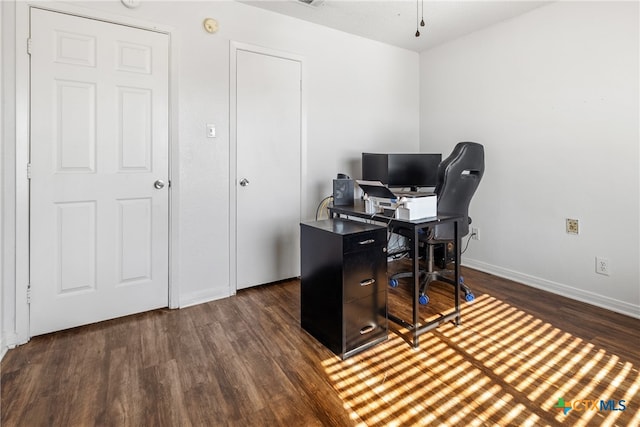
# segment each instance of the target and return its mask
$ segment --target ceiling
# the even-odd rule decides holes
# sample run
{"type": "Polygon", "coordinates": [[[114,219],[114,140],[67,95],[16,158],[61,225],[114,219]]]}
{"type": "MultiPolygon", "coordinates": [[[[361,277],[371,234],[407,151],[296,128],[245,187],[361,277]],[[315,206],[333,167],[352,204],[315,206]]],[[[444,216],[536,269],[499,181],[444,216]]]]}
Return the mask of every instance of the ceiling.
{"type": "Polygon", "coordinates": [[[518,0],[496,1],[472,0],[463,1],[449,0],[305,0],[314,2],[310,6],[298,0],[240,0],[242,3],[290,16],[399,47],[419,52],[529,11],[552,1],[524,1],[518,0]],[[416,37],[416,11],[424,17],[426,27],[420,27],[420,37],[416,37]]]}

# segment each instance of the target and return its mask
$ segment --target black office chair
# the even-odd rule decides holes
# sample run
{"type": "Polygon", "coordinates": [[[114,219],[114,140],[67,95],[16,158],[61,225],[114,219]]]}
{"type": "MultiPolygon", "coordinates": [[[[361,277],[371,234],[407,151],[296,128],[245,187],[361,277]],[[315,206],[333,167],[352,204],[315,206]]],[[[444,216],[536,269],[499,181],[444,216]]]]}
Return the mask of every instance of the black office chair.
{"type": "MultiPolygon", "coordinates": [[[[472,142],[460,142],[454,148],[451,154],[439,164],[437,174],[437,184],[434,191],[437,196],[437,214],[449,214],[462,215],[463,219],[459,223],[458,232],[459,240],[456,244],[461,245],[461,238],[469,233],[469,226],[471,219],[468,215],[468,209],[472,198],[479,184],[484,172],[484,147],[480,144],[472,142]]],[[[427,229],[420,239],[421,246],[426,248],[425,260],[427,269],[421,271],[421,284],[419,300],[420,304],[427,304],[429,299],[426,293],[431,282],[436,280],[455,285],[455,280],[450,278],[451,271],[434,269],[436,263],[433,255],[439,252],[439,267],[445,269],[448,262],[453,258],[451,254],[452,243],[454,239],[454,223],[443,223],[427,229]]],[[[402,272],[391,276],[390,284],[393,288],[398,284],[397,279],[404,277],[412,277],[412,272],[402,272]]],[[[461,279],[460,285],[467,301],[472,301],[474,296],[470,289],[466,287],[461,279]]],[[[402,230],[393,230],[397,233],[403,235],[402,230]]]]}

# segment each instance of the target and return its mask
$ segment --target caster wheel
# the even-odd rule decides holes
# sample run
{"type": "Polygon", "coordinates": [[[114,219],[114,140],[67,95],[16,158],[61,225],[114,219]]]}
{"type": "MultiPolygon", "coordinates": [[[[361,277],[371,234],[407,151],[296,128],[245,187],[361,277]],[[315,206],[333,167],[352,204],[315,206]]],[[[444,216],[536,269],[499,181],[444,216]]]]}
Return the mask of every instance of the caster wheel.
{"type": "Polygon", "coordinates": [[[461,276],[459,278],[459,283],[460,285],[464,284],[464,278],[465,277],[461,276]]]}
{"type": "Polygon", "coordinates": [[[475,295],[473,293],[469,292],[470,293],[465,294],[465,299],[467,302],[471,302],[475,300],[475,295]]]}
{"type": "Polygon", "coordinates": [[[428,304],[429,300],[429,297],[426,295],[420,295],[419,298],[419,304],[424,305],[428,304]]]}
{"type": "Polygon", "coordinates": [[[397,288],[399,284],[397,279],[390,279],[389,282],[390,287],[395,288],[397,288]]]}

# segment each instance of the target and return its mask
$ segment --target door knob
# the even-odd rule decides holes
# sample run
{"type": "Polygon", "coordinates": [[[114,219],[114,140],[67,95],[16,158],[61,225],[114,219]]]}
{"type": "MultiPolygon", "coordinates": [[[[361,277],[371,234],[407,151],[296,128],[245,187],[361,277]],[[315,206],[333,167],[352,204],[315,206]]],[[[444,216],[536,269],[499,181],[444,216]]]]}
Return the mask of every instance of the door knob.
{"type": "Polygon", "coordinates": [[[163,181],[159,179],[154,182],[154,187],[157,189],[162,189],[165,185],[164,181],[163,181]]]}
{"type": "Polygon", "coordinates": [[[242,187],[246,187],[249,183],[249,180],[245,178],[242,178],[239,183],[242,187]]]}

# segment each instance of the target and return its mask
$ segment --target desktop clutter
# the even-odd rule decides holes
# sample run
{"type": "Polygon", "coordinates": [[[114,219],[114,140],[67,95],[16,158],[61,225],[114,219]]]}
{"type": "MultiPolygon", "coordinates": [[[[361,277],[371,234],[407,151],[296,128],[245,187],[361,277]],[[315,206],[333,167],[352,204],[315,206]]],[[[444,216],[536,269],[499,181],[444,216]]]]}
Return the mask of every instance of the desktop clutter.
{"type": "Polygon", "coordinates": [[[364,193],[365,209],[372,214],[381,214],[387,217],[404,220],[415,220],[437,216],[437,196],[431,190],[436,187],[438,176],[438,167],[442,160],[442,155],[438,153],[368,153],[364,152],[362,156],[362,180],[357,182],[364,193]],[[427,191],[418,191],[423,188],[427,191]]]}
{"type": "MultiPolygon", "coordinates": [[[[406,154],[384,153],[362,153],[362,179],[355,182],[362,189],[364,205],[366,213],[404,220],[415,220],[437,216],[437,196],[433,192],[425,191],[418,191],[419,188],[432,189],[437,185],[437,170],[442,158],[442,154],[418,153],[406,154]]],[[[344,174],[338,174],[337,178],[333,180],[333,206],[353,206],[354,200],[354,180],[344,174]]]]}
{"type": "Polygon", "coordinates": [[[395,194],[388,188],[378,181],[364,181],[358,180],[357,182],[364,193],[363,198],[365,206],[365,212],[373,215],[378,214],[388,217],[405,220],[414,220],[437,216],[437,196],[433,193],[422,193],[416,192],[395,194]]]}
{"type": "Polygon", "coordinates": [[[380,181],[353,180],[344,174],[338,174],[338,178],[333,180],[333,206],[354,206],[355,183],[362,189],[365,212],[372,215],[376,214],[392,218],[406,220],[415,220],[437,216],[437,195],[430,192],[404,192],[394,193],[380,181]]]}

